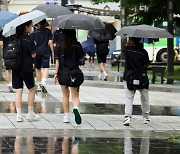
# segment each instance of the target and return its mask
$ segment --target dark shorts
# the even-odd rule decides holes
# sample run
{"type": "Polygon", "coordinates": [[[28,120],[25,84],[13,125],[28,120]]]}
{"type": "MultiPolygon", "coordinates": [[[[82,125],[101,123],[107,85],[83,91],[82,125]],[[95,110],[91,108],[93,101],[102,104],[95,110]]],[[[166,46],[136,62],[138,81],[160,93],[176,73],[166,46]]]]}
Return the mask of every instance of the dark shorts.
{"type": "Polygon", "coordinates": [[[107,55],[102,55],[104,54],[101,55],[97,55],[98,64],[99,63],[106,63],[106,59],[107,55]]]}
{"type": "Polygon", "coordinates": [[[23,82],[25,83],[27,88],[30,89],[34,87],[35,86],[34,83],[34,79],[33,72],[24,72],[16,71],[12,71],[12,85],[14,89],[18,89],[23,88],[23,82]]]}
{"type": "Polygon", "coordinates": [[[35,68],[39,69],[44,68],[49,68],[49,65],[50,55],[37,55],[35,59],[35,68]]]}

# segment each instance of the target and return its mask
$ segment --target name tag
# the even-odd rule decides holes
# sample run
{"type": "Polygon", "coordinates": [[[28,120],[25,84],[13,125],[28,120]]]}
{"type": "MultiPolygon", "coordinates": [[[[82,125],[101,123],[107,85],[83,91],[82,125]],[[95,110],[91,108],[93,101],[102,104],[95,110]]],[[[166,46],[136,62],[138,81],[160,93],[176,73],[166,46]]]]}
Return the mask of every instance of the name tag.
{"type": "Polygon", "coordinates": [[[140,84],[140,80],[133,80],[133,85],[139,85],[140,84]]]}

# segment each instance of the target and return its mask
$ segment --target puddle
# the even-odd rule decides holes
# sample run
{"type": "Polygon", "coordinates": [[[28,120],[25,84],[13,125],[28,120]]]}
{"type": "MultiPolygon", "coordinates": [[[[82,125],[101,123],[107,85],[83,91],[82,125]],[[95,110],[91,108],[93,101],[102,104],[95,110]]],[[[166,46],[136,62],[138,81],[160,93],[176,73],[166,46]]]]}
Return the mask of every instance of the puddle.
{"type": "MultiPolygon", "coordinates": [[[[82,103],[79,108],[82,114],[95,114],[114,115],[112,114],[124,115],[124,105],[116,104],[100,104],[86,103],[82,103]]],[[[35,106],[34,109],[36,113],[63,113],[62,103],[52,102],[48,102],[42,101],[44,102],[35,102],[35,106]]],[[[158,115],[167,116],[180,116],[180,107],[162,106],[151,106],[151,115],[160,116],[158,115]]],[[[16,111],[14,102],[0,102],[0,113],[15,113],[16,111]]],[[[140,105],[133,105],[133,115],[140,115],[142,114],[140,105]]],[[[27,102],[23,102],[22,108],[22,112],[26,113],[27,111],[27,102]]],[[[72,103],[70,106],[70,107],[72,111],[72,103]]]]}
{"type": "Polygon", "coordinates": [[[0,148],[2,153],[9,153],[7,154],[15,153],[19,154],[21,153],[26,154],[24,153],[35,154],[46,154],[44,153],[61,154],[59,153],[67,154],[71,153],[72,154],[124,154],[162,154],[162,150],[163,151],[168,154],[180,154],[180,143],[173,143],[169,142],[165,139],[149,138],[150,137],[142,138],[131,138],[127,137],[121,138],[90,138],[82,137],[84,138],[74,137],[64,137],[60,136],[54,137],[33,137],[27,136],[23,137],[18,136],[14,137],[0,137],[0,148]]]}

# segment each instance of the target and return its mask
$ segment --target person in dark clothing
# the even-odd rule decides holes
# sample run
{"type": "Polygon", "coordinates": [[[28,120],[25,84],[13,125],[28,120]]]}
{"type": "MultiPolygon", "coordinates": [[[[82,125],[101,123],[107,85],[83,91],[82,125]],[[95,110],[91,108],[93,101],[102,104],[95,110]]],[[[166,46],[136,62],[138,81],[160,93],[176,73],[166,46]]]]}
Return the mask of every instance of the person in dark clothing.
{"type": "MultiPolygon", "coordinates": [[[[6,50],[9,43],[14,37],[14,36],[7,37],[7,38],[2,35],[2,30],[0,33],[0,47],[3,46],[3,56],[5,51],[6,50]]],[[[6,69],[6,76],[8,83],[8,88],[9,92],[15,93],[14,92],[14,91],[12,87],[12,70],[10,69],[6,69]]]]}
{"type": "Polygon", "coordinates": [[[58,46],[56,45],[60,43],[60,39],[62,31],[62,29],[58,29],[54,32],[53,39],[54,47],[58,46]]]}
{"type": "Polygon", "coordinates": [[[98,62],[100,65],[100,73],[98,77],[100,80],[104,79],[106,81],[108,77],[107,71],[106,73],[104,65],[106,63],[106,59],[109,52],[109,41],[98,41],[96,40],[94,41],[96,45],[95,44],[97,57],[98,62]]]}
{"type": "Polygon", "coordinates": [[[32,28],[32,21],[25,22],[27,23],[22,24],[16,28],[16,39],[19,39],[20,41],[20,51],[21,51],[23,56],[21,66],[18,70],[12,70],[12,85],[15,90],[16,88],[16,94],[15,101],[17,113],[17,122],[21,122],[23,121],[23,117],[21,113],[22,103],[23,83],[24,82],[29,91],[28,98],[28,113],[26,117],[27,120],[32,121],[37,120],[41,117],[33,112],[35,95],[35,90],[33,72],[33,62],[32,58],[35,58],[36,55],[35,50],[35,46],[34,42],[31,38],[29,34],[31,32],[32,28]]]}
{"type": "Polygon", "coordinates": [[[37,86],[37,90],[40,91],[42,90],[43,92],[47,93],[46,86],[46,81],[48,77],[49,73],[49,64],[50,56],[52,53],[52,58],[54,58],[54,53],[52,37],[51,30],[45,27],[49,26],[48,25],[47,21],[45,19],[40,22],[39,21],[40,28],[38,28],[32,33],[32,37],[35,42],[36,48],[36,53],[37,55],[35,59],[36,77],[37,86]],[[42,74],[41,73],[41,69],[43,69],[42,74]]]}
{"type": "Polygon", "coordinates": [[[78,108],[80,103],[79,96],[79,87],[72,87],[69,83],[69,85],[64,84],[63,81],[63,80],[61,75],[64,67],[68,69],[69,70],[75,70],[79,69],[79,59],[85,55],[85,54],[83,51],[81,44],[78,42],[77,42],[75,30],[63,30],[61,37],[60,43],[58,47],[57,47],[55,51],[56,67],[56,73],[54,77],[55,84],[57,81],[59,77],[59,83],[61,78],[61,83],[60,83],[63,94],[63,106],[65,115],[64,116],[63,122],[67,123],[70,121],[69,118],[69,100],[70,92],[71,90],[72,98],[72,99],[74,107],[73,111],[75,115],[75,120],[77,124],[81,124],[81,117],[78,108]]]}
{"type": "MultiPolygon", "coordinates": [[[[140,42],[139,44],[140,38],[135,38],[131,37],[123,50],[125,57],[125,69],[123,77],[124,82],[125,96],[125,118],[124,125],[128,127],[131,121],[132,113],[132,109],[133,101],[136,90],[129,90],[127,87],[127,77],[128,71],[142,71],[146,73],[147,75],[147,67],[149,66],[150,62],[147,51],[141,47],[140,42]]],[[[141,104],[143,115],[143,123],[146,124],[149,122],[150,122],[149,115],[150,110],[149,99],[148,89],[143,88],[138,90],[140,92],[141,96],[141,104]]]]}

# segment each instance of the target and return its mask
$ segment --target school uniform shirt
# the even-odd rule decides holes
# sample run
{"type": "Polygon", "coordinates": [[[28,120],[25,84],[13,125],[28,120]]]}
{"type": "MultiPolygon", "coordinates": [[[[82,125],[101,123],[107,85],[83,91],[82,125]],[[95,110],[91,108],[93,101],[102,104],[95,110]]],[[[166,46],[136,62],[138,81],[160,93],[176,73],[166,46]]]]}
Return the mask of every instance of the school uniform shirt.
{"type": "Polygon", "coordinates": [[[108,47],[109,45],[109,41],[98,41],[94,39],[94,43],[96,44],[96,50],[97,56],[106,55],[107,56],[109,52],[109,47],[108,47]]]}
{"type": "Polygon", "coordinates": [[[21,38],[20,45],[20,49],[22,53],[23,56],[22,63],[21,67],[19,71],[24,72],[33,72],[33,61],[32,54],[35,53],[35,44],[33,40],[29,34],[28,33],[24,33],[24,34],[21,38]]]}
{"type": "Polygon", "coordinates": [[[61,71],[63,67],[63,66],[68,69],[70,70],[74,70],[79,68],[79,59],[83,57],[85,54],[80,43],[78,41],[76,45],[75,44],[73,48],[74,52],[73,52],[72,56],[68,57],[62,57],[63,53],[62,54],[61,46],[59,45],[57,45],[57,48],[55,50],[55,59],[58,59],[59,61],[59,71],[61,71]]]}
{"type": "Polygon", "coordinates": [[[150,64],[150,62],[148,54],[146,50],[138,47],[136,46],[128,46],[130,47],[125,47],[123,50],[123,52],[126,58],[125,59],[126,63],[125,61],[125,69],[123,77],[123,78],[126,82],[126,72],[129,70],[135,70],[146,71],[146,66],[150,64]]]}
{"type": "Polygon", "coordinates": [[[35,42],[36,46],[36,54],[39,55],[49,55],[51,54],[51,50],[48,44],[49,40],[52,40],[52,34],[50,29],[46,28],[43,30],[42,30],[39,28],[33,31],[35,32],[32,33],[32,37],[35,42]]]}
{"type": "Polygon", "coordinates": [[[62,31],[63,30],[56,30],[53,36],[53,41],[55,44],[59,44],[60,43],[60,39],[62,31]]]}

